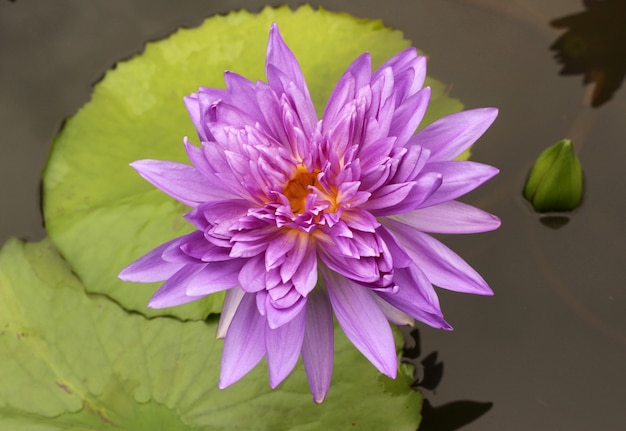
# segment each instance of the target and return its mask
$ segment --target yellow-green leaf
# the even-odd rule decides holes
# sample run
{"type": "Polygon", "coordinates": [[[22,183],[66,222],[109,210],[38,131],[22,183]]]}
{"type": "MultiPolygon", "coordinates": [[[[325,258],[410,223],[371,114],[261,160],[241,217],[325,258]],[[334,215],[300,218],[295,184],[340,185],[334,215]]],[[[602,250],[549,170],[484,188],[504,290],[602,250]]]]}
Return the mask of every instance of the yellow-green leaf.
{"type": "Polygon", "coordinates": [[[86,294],[83,287],[48,240],[33,245],[12,239],[0,252],[0,383],[0,429],[13,431],[122,430],[137,431],[238,430],[376,430],[414,431],[420,422],[421,395],[409,389],[409,381],[402,374],[392,385],[349,343],[340,330],[336,331],[335,371],[329,395],[323,404],[313,404],[303,368],[300,363],[286,381],[273,391],[269,388],[267,372],[261,364],[239,382],[224,391],[217,388],[222,345],[214,336],[216,323],[184,322],[168,317],[147,318],[137,313],[129,313],[104,296],[86,294]]]}

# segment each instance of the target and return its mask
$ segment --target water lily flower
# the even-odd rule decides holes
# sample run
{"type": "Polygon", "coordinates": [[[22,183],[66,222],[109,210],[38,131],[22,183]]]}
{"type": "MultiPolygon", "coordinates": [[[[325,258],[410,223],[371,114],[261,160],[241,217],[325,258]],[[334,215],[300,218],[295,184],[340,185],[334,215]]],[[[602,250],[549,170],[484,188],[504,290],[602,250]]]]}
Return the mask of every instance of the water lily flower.
{"type": "Polygon", "coordinates": [[[565,138],[544,150],[539,156],[529,174],[524,190],[524,197],[531,202],[535,210],[539,212],[562,211],[571,211],[581,204],[583,192],[583,177],[582,166],[575,153],[571,140],[565,138]]]}
{"type": "Polygon", "coordinates": [[[323,401],[329,389],[333,364],[333,314],[350,341],[384,375],[396,377],[397,356],[389,321],[400,326],[417,320],[437,328],[452,329],[444,319],[433,284],[454,291],[486,295],[493,294],[484,279],[459,256],[427,233],[476,233],[498,228],[499,218],[456,200],[498,173],[494,166],[453,159],[476,141],[498,115],[495,108],[475,109],[444,117],[415,134],[429,103],[430,87],[423,87],[427,62],[413,47],[395,55],[373,72],[368,52],[356,58],[337,83],[320,120],[316,113],[302,71],[275,24],[270,29],[266,63],[267,82],[253,82],[233,72],[225,72],[226,89],[203,88],[184,99],[202,146],[183,141],[191,164],[153,160],[139,160],[131,164],[147,181],[192,209],[184,216],[197,230],[159,246],[121,271],[122,280],[141,282],[166,281],[147,304],[155,308],[177,306],[225,289],[226,294],[217,332],[225,338],[219,387],[224,388],[244,377],[265,355],[268,364],[270,385],[275,388],[289,375],[301,354],[314,401],[323,401]]]}

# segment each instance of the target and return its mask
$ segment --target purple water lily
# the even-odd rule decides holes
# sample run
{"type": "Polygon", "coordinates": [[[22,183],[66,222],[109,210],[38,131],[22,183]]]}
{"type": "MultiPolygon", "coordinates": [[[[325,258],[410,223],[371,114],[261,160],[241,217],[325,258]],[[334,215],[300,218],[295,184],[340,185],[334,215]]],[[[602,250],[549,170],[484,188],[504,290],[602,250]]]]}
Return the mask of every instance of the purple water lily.
{"type": "Polygon", "coordinates": [[[372,73],[370,54],[364,53],[351,64],[337,84],[319,121],[297,60],[282,39],[276,24],[270,29],[266,65],[267,83],[250,81],[235,73],[225,72],[226,89],[203,88],[184,99],[203,146],[197,147],[185,139],[184,143],[191,165],[168,161],[140,160],[131,164],[150,183],[193,209],[184,216],[197,230],[159,246],[120,272],[122,280],[141,282],[166,281],[148,303],[153,308],[171,307],[193,301],[215,292],[227,290],[217,336],[225,338],[219,387],[224,388],[239,380],[266,355],[272,388],[287,378],[301,354],[314,401],[323,401],[329,389],[333,364],[333,314],[352,344],[381,372],[394,379],[397,368],[397,355],[389,322],[403,326],[418,320],[436,328],[451,329],[441,312],[433,284],[449,290],[486,295],[493,294],[483,278],[450,249],[426,233],[474,233],[497,229],[499,218],[456,200],[498,173],[492,166],[453,159],[476,141],[494,121],[498,110],[490,108],[470,110],[444,117],[415,134],[429,103],[430,87],[423,87],[427,61],[412,48],[397,54],[372,73]]]}

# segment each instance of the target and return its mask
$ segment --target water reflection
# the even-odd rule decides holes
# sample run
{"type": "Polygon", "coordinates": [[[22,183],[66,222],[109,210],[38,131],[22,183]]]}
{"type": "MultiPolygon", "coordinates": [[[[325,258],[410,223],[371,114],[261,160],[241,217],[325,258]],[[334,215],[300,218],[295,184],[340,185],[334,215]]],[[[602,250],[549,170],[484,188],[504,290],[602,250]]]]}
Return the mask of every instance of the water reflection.
{"type": "Polygon", "coordinates": [[[560,215],[549,215],[545,216],[539,217],[539,221],[545,226],[552,229],[559,229],[569,223],[569,217],[560,215]]]}
{"type": "Polygon", "coordinates": [[[560,75],[584,75],[584,84],[594,83],[590,104],[594,107],[598,107],[612,98],[615,91],[619,88],[626,73],[626,9],[626,0],[584,0],[585,11],[551,21],[552,27],[568,30],[554,42],[550,49],[556,51],[555,57],[563,66],[560,75]]]}
{"type": "Polygon", "coordinates": [[[428,399],[425,399],[422,409],[422,421],[420,424],[419,431],[455,431],[477,419],[485,413],[490,410],[493,404],[488,402],[480,402],[464,400],[448,403],[434,408],[430,403],[428,399]]]}
{"type": "Polygon", "coordinates": [[[434,351],[422,358],[419,329],[407,327],[400,328],[404,338],[404,344],[401,362],[413,365],[414,371],[412,389],[421,391],[424,397],[424,401],[422,409],[422,421],[418,431],[454,431],[474,421],[490,410],[493,404],[489,402],[480,402],[468,400],[460,400],[433,407],[424,390],[432,392],[437,388],[443,376],[444,365],[442,361],[438,361],[438,352],[434,351]]]}

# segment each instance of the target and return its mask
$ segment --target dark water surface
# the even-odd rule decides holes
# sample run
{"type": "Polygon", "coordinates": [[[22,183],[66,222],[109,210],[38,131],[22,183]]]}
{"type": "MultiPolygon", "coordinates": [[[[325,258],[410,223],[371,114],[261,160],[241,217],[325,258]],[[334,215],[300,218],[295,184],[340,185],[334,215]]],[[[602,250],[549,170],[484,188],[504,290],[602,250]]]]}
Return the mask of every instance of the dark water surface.
{"type": "MultiPolygon", "coordinates": [[[[444,241],[474,266],[487,279],[497,295],[488,298],[441,292],[442,306],[455,331],[449,333],[420,327],[422,357],[435,350],[444,364],[442,378],[434,391],[423,391],[431,406],[430,431],[459,429],[443,419],[481,416],[462,430],[581,430],[626,430],[626,211],[624,161],[626,157],[626,88],[611,92],[613,98],[591,109],[592,92],[582,85],[584,71],[606,88],[619,84],[619,67],[597,62],[598,68],[576,62],[567,69],[574,77],[558,76],[562,68],[549,48],[565,31],[552,28],[548,22],[586,10],[579,0],[512,0],[326,1],[310,3],[361,17],[378,18],[401,31],[430,56],[429,73],[436,78],[450,84],[452,96],[460,98],[467,107],[499,106],[500,117],[474,150],[473,159],[500,167],[501,175],[464,199],[503,218],[502,229],[488,234],[444,237],[444,241]],[[569,216],[569,222],[557,230],[544,226],[523,200],[520,193],[529,167],[541,150],[565,136],[573,139],[586,175],[584,204],[569,216]]],[[[244,7],[257,12],[265,3],[258,1],[93,0],[0,0],[0,243],[11,235],[35,241],[44,236],[39,207],[39,180],[51,140],[64,120],[90,99],[91,87],[116,61],[141,51],[145,42],[165,36],[181,26],[196,26],[210,15],[244,7]]],[[[626,29],[626,19],[612,12],[600,27],[608,29],[615,20],[626,29]]],[[[573,54],[586,47],[584,32],[572,38],[573,54]]],[[[601,47],[618,37],[607,30],[601,47]]],[[[587,5],[604,2],[587,0],[587,5]]]]}

